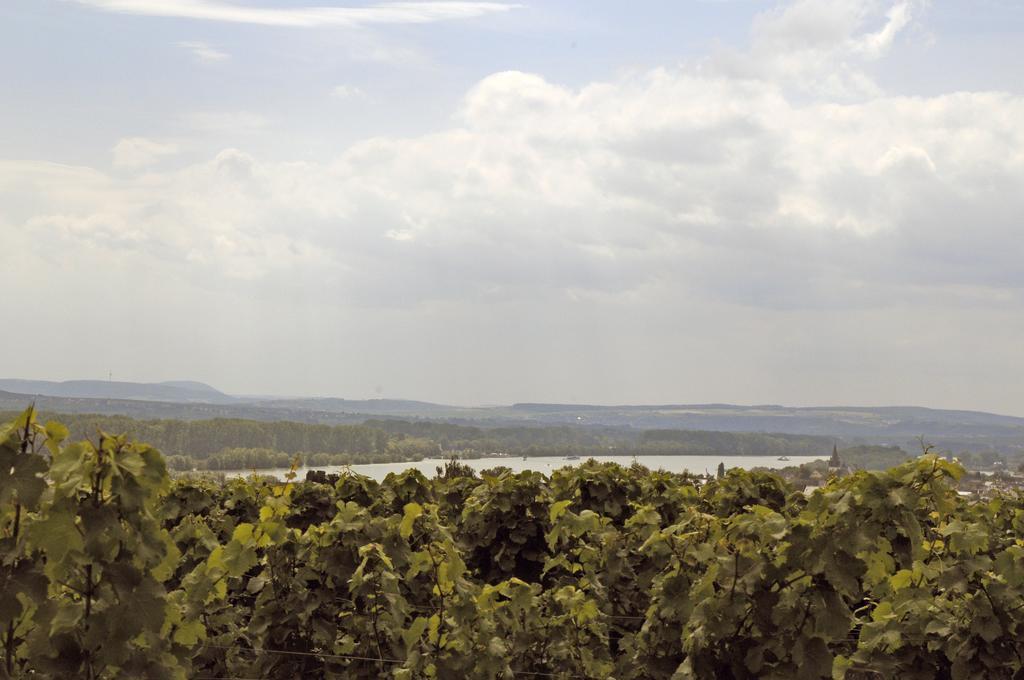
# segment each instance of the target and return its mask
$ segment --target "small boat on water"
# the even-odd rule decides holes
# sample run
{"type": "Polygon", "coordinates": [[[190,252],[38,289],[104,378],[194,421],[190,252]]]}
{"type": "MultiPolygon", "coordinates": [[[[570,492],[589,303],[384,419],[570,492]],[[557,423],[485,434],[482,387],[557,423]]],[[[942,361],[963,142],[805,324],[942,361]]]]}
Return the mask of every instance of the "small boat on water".
{"type": "Polygon", "coordinates": [[[578,456],[572,455],[571,456],[567,456],[566,455],[565,460],[578,460],[581,458],[578,456]]]}
{"type": "Polygon", "coordinates": [[[789,461],[790,459],[786,456],[781,456],[776,460],[781,461],[789,461]]]}

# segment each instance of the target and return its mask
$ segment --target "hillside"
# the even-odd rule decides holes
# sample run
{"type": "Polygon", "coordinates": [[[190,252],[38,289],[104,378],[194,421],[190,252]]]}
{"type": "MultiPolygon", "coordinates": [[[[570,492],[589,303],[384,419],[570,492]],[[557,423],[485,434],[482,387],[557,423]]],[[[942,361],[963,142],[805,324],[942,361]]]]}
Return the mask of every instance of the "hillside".
{"type": "Polygon", "coordinates": [[[221,392],[206,384],[192,381],[174,381],[158,383],[142,383],[118,381],[84,380],[56,381],[11,379],[0,379],[0,390],[19,394],[74,398],[137,400],[149,401],[217,403],[235,403],[237,399],[221,392]]]}
{"type": "Polygon", "coordinates": [[[179,382],[150,384],[94,381],[61,382],[0,380],[0,410],[16,411],[35,400],[40,409],[55,413],[123,415],[132,417],[187,420],[225,418],[329,424],[358,424],[369,418],[414,420],[465,425],[484,428],[557,426],[630,432],[645,430],[693,430],[740,433],[772,433],[836,438],[850,445],[897,445],[909,451],[918,450],[920,437],[943,449],[1007,454],[1013,458],[1024,457],[1024,418],[967,410],[947,410],[908,406],[858,407],[791,407],[775,405],[687,404],[607,406],[603,405],[526,403],[493,407],[460,407],[413,400],[389,399],[355,400],[332,398],[233,397],[201,383],[179,382]]]}

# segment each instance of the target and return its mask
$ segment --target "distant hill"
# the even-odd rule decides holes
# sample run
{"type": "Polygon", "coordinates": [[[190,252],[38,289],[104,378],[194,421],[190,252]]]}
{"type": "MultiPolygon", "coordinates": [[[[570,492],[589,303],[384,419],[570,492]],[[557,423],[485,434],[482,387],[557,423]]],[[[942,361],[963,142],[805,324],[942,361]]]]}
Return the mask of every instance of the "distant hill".
{"type": "Polygon", "coordinates": [[[92,380],[75,380],[59,382],[35,380],[0,379],[0,390],[13,393],[38,396],[156,401],[184,403],[236,403],[237,399],[221,392],[206,384],[192,381],[177,381],[157,383],[144,383],[92,380]]]}
{"type": "Polygon", "coordinates": [[[54,414],[78,414],[117,415],[140,419],[155,419],[188,421],[218,418],[231,418],[262,421],[289,421],[322,424],[343,424],[360,423],[367,419],[368,415],[321,412],[307,409],[265,408],[258,403],[214,403],[198,401],[183,402],[149,401],[138,399],[112,399],[61,397],[10,393],[0,390],[0,411],[9,413],[22,411],[31,401],[35,403],[39,411],[54,414]]]}
{"type": "Polygon", "coordinates": [[[266,408],[307,409],[317,411],[340,413],[354,413],[409,417],[436,417],[460,411],[459,408],[422,401],[395,399],[352,400],[339,398],[260,398],[259,405],[266,408]]]}
{"type": "Polygon", "coordinates": [[[775,405],[692,404],[688,405],[605,406],[562,404],[523,404],[514,404],[509,411],[522,417],[547,423],[575,423],[586,422],[642,428],[671,427],[729,431],[757,431],[840,436],[886,436],[927,435],[934,432],[967,436],[1002,431],[1006,434],[1024,434],[1024,418],[963,410],[947,410],[908,406],[854,407],[790,407],[775,405]]]}
{"type": "Polygon", "coordinates": [[[1002,452],[1015,458],[1024,457],[1024,418],[963,410],[946,410],[909,406],[853,407],[791,407],[776,405],[685,404],[603,406],[599,405],[526,403],[492,407],[461,407],[412,400],[390,399],[353,400],[336,398],[233,397],[202,383],[179,381],[152,384],[96,381],[49,382],[45,381],[0,380],[0,410],[15,411],[34,399],[42,410],[60,413],[89,413],[147,418],[181,419],[234,418],[329,424],[356,423],[371,418],[443,422],[487,428],[560,426],[575,428],[603,428],[626,431],[657,430],[693,430],[742,433],[772,433],[836,438],[846,445],[899,446],[910,452],[919,450],[918,437],[923,436],[927,442],[951,451],[1002,452]]]}
{"type": "Polygon", "coordinates": [[[174,387],[197,392],[214,393],[223,396],[228,396],[208,384],[196,381],[164,381],[156,384],[166,386],[174,387]]]}

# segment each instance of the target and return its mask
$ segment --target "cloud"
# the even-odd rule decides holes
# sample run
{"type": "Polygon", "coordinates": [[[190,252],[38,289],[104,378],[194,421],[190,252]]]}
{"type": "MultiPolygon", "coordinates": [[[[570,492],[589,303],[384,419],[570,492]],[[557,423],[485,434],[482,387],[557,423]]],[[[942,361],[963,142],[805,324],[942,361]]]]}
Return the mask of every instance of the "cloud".
{"type": "Polygon", "coordinates": [[[867,65],[883,57],[897,38],[927,6],[925,0],[798,0],[763,12],[756,17],[751,30],[751,45],[747,51],[721,51],[709,65],[735,77],[760,78],[815,96],[853,100],[859,97],[880,95],[881,91],[868,73],[867,65]]]}
{"type": "Polygon", "coordinates": [[[141,137],[132,137],[119,140],[112,150],[113,156],[113,165],[118,168],[136,169],[151,165],[166,157],[175,155],[180,151],[177,143],[167,142],[161,142],[141,137]]]}
{"type": "MultiPolygon", "coordinates": [[[[175,310],[189,319],[187,332],[224,351],[192,351],[246,368],[238,349],[253,346],[251,361],[278,355],[297,358],[273,378],[285,381],[310,357],[358,357],[333,371],[313,359],[307,383],[281,383],[294,391],[338,392],[337,384],[423,385],[420,395],[437,399],[571,398],[549,385],[579,384],[578,398],[679,400],[684,384],[693,399],[868,401],[882,399],[949,404],[969,392],[973,403],[1024,405],[1021,369],[1006,364],[1024,331],[1024,244],[1020,223],[1024,203],[1024,96],[981,91],[910,97],[882,91],[864,74],[902,35],[904,3],[873,3],[873,10],[804,1],[758,20],[749,51],[570,87],[536,74],[511,71],[491,74],[467,90],[447,127],[428,134],[363,139],[327,162],[294,161],[229,147],[198,162],[136,174],[24,161],[0,161],[0,228],[13,242],[0,256],[0,284],[15,286],[51,261],[62,263],[50,298],[76,310],[75,301],[118,298],[109,291],[129,291],[127,310],[160,309],[150,323],[176,338],[175,310]],[[475,387],[457,387],[465,366],[475,387]]],[[[206,131],[245,128],[260,136],[268,122],[255,114],[205,113],[185,121],[206,131]]]]}
{"type": "Polygon", "coordinates": [[[281,8],[244,6],[213,0],[71,0],[80,4],[102,11],[125,14],[253,24],[272,26],[308,28],[326,26],[354,27],[377,24],[420,24],[446,20],[465,19],[509,11],[519,5],[490,2],[435,1],[431,2],[389,2],[361,7],[315,7],[281,8]]]}
{"type": "Polygon", "coordinates": [[[181,41],[176,44],[187,50],[199,61],[209,63],[224,61],[230,58],[230,54],[214,48],[203,42],[195,41],[181,41]]]}
{"type": "Polygon", "coordinates": [[[183,115],[182,121],[186,127],[194,131],[209,134],[252,135],[265,129],[270,121],[264,116],[257,113],[246,111],[202,111],[183,115]]]}
{"type": "Polygon", "coordinates": [[[361,89],[352,85],[341,84],[332,88],[331,93],[334,98],[341,99],[350,99],[363,97],[365,94],[361,89]]]}
{"type": "MultiPolygon", "coordinates": [[[[324,296],[343,288],[352,304],[413,306],[439,300],[523,300],[538,295],[615,299],[644,292],[679,299],[695,297],[763,309],[864,309],[921,301],[984,306],[1019,305],[1024,291],[1018,217],[1024,205],[1024,98],[1002,93],[960,93],[928,98],[872,97],[858,103],[806,101],[769,82],[729,78],[687,67],[662,69],[572,89],[520,71],[491,75],[466,93],[454,128],[420,137],[368,139],[353,146],[331,163],[277,162],[229,149],[206,162],[138,178],[110,179],[64,194],[63,167],[25,187],[23,180],[6,189],[33,204],[29,221],[42,235],[157,260],[212,281],[223,275],[271,281],[287,291],[289,270],[317,274],[324,296]]],[[[238,128],[238,119],[213,115],[204,122],[238,128]]],[[[126,150],[152,152],[151,145],[132,140],[119,143],[126,150]]]]}
{"type": "Polygon", "coordinates": [[[890,7],[886,13],[886,21],[883,27],[875,32],[864,35],[855,43],[855,47],[871,58],[879,58],[885,54],[893,43],[897,35],[910,24],[914,7],[913,2],[898,2],[890,7]]]}

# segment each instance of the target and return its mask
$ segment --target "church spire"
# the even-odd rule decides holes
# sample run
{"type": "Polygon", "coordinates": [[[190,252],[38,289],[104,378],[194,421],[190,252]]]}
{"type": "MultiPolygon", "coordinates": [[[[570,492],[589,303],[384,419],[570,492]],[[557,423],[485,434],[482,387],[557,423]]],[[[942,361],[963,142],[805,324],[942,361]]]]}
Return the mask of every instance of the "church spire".
{"type": "Polygon", "coordinates": [[[838,454],[837,445],[834,441],[832,456],[829,461],[829,469],[837,469],[842,467],[842,462],[838,454]]]}

